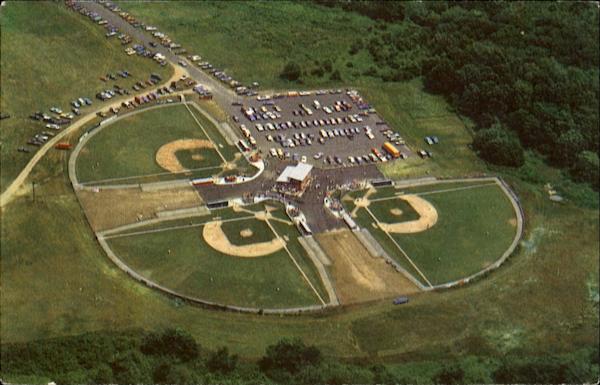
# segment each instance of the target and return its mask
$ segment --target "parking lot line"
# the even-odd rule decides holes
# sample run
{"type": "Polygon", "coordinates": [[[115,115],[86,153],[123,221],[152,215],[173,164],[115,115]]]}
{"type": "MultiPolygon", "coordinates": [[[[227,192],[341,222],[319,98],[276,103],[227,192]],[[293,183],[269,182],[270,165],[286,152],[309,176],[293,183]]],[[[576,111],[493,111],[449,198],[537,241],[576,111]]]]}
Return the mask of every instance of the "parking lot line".
{"type": "MultiPolygon", "coordinates": [[[[384,230],[379,227],[379,229],[385,233],[400,251],[408,261],[426,282],[430,287],[434,287],[431,283],[427,278],[411,259],[407,254],[396,241],[388,232],[384,230]]],[[[376,223],[379,224],[380,222],[370,210],[369,208],[365,206],[366,211],[367,211],[376,223]]]]}

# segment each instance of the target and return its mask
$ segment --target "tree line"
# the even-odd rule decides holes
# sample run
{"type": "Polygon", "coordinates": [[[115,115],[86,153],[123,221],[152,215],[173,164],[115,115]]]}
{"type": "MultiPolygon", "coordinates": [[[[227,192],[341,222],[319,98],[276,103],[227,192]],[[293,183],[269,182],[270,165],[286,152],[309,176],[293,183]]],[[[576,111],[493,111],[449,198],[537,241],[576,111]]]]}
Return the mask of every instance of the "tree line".
{"type": "Polygon", "coordinates": [[[399,81],[422,76],[427,91],[443,95],[459,113],[472,119],[476,128],[474,148],[489,163],[520,168],[524,162],[523,150],[531,150],[545,158],[550,165],[563,169],[576,181],[587,182],[598,190],[599,150],[599,9],[593,2],[404,2],[316,0],[321,5],[340,8],[367,16],[378,22],[348,49],[352,55],[364,50],[370,54],[374,65],[362,75],[377,77],[385,81],[399,81]]]}
{"type": "Polygon", "coordinates": [[[331,384],[373,383],[384,384],[425,383],[459,384],[464,383],[573,383],[590,382],[598,378],[598,348],[581,349],[569,354],[555,354],[542,357],[517,354],[500,357],[470,357],[448,361],[434,362],[434,371],[416,371],[407,363],[396,367],[364,360],[360,363],[345,362],[325,356],[317,347],[306,344],[298,339],[283,339],[267,347],[262,357],[256,361],[242,360],[225,347],[214,350],[206,349],[199,345],[190,334],[181,329],[168,329],[157,332],[146,332],[135,330],[124,332],[94,332],[75,336],[1,345],[2,361],[0,377],[7,381],[16,376],[37,376],[50,379],[58,384],[193,384],[208,383],[231,384],[331,384]]]}

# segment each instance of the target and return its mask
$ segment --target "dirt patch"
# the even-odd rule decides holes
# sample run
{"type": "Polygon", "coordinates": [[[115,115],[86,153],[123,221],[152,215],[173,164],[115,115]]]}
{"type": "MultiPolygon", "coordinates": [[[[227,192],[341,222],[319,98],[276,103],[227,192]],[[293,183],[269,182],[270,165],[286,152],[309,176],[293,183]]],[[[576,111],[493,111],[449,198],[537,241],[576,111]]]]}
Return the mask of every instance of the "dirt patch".
{"type": "MultiPolygon", "coordinates": [[[[164,169],[173,173],[189,171],[189,170],[183,167],[176,156],[176,151],[187,150],[191,150],[209,148],[214,148],[212,141],[201,139],[180,139],[168,143],[160,147],[156,154],[155,158],[158,165],[164,169]]],[[[195,155],[201,156],[202,155],[196,154],[195,155]]]]}
{"type": "Polygon", "coordinates": [[[415,195],[404,195],[398,197],[404,200],[410,204],[420,217],[416,220],[392,224],[379,222],[379,227],[385,231],[395,233],[415,233],[425,231],[436,224],[438,219],[438,214],[436,209],[431,203],[420,197],[415,195]]]}
{"type": "Polygon", "coordinates": [[[238,257],[249,258],[258,257],[268,255],[280,250],[284,247],[285,243],[281,238],[276,238],[271,241],[255,243],[253,244],[240,246],[231,244],[231,243],[221,228],[221,221],[214,221],[206,224],[203,227],[202,235],[206,243],[214,249],[222,253],[238,257]]]}
{"type": "Polygon", "coordinates": [[[345,304],[392,297],[396,295],[414,293],[420,290],[403,275],[396,271],[381,258],[372,256],[351,231],[345,230],[322,233],[315,236],[317,240],[332,262],[331,269],[332,278],[335,284],[336,292],[341,303],[345,304]]]}
{"type": "Polygon", "coordinates": [[[390,213],[393,215],[397,216],[401,216],[403,213],[403,211],[397,208],[394,208],[390,210],[390,213]]]}
{"type": "Polygon", "coordinates": [[[179,188],[154,191],[142,191],[138,189],[101,189],[97,192],[83,190],[85,191],[76,191],[88,219],[94,231],[110,229],[123,225],[137,222],[138,220],[154,218],[157,211],[170,210],[200,206],[203,202],[198,193],[190,185],[179,188]]]}
{"type": "Polygon", "coordinates": [[[515,227],[517,226],[517,222],[516,218],[512,218],[508,220],[508,222],[511,226],[515,227]]]}
{"type": "Polygon", "coordinates": [[[251,229],[247,228],[240,231],[240,236],[244,237],[245,238],[251,237],[253,235],[253,231],[251,229]]]}
{"type": "Polygon", "coordinates": [[[204,160],[204,156],[203,156],[200,154],[194,154],[191,156],[192,160],[196,161],[200,161],[204,160]]]}

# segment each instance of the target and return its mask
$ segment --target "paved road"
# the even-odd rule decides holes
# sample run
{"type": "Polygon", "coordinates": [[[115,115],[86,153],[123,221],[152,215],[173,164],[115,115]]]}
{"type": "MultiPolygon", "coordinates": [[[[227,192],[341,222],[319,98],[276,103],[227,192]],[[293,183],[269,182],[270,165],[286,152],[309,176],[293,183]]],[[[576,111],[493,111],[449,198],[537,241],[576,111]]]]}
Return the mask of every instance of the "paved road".
{"type": "MultiPolygon", "coordinates": [[[[165,55],[166,59],[175,65],[179,66],[178,62],[182,57],[175,55],[167,48],[159,44],[157,40],[151,35],[151,32],[146,32],[139,28],[135,28],[119,16],[118,14],[111,11],[98,3],[86,1],[81,3],[89,10],[97,13],[122,32],[131,36],[134,42],[143,43],[146,47],[150,47],[149,43],[152,41],[159,45],[152,49],[165,55]]],[[[204,72],[186,60],[189,64],[186,69],[190,77],[199,82],[209,87],[213,93],[214,100],[222,106],[227,107],[231,106],[231,103],[237,100],[242,100],[234,92],[212,76],[204,72]]]]}

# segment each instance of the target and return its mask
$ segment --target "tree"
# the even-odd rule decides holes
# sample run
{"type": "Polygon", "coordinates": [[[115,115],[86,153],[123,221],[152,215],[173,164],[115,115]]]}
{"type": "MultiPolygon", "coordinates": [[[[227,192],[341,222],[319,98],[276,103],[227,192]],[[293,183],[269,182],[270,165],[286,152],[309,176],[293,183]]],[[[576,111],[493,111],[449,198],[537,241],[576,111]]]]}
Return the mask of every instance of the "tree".
{"type": "Polygon", "coordinates": [[[166,329],[165,331],[159,334],[155,333],[148,334],[144,339],[140,350],[145,354],[151,355],[170,356],[178,359],[182,361],[188,361],[197,357],[199,349],[197,344],[193,337],[187,332],[180,329],[166,329]]]}
{"type": "Polygon", "coordinates": [[[295,81],[299,79],[301,75],[301,69],[299,65],[297,63],[293,62],[288,62],[284,67],[280,75],[281,78],[291,81],[295,81]]]}
{"type": "Polygon", "coordinates": [[[228,347],[223,347],[211,354],[207,362],[207,367],[211,372],[215,372],[228,373],[232,371],[236,368],[238,360],[238,356],[234,354],[229,354],[228,347]]]}
{"type": "Polygon", "coordinates": [[[150,375],[151,371],[151,367],[146,357],[136,350],[130,350],[118,355],[116,359],[111,363],[111,367],[114,377],[114,381],[120,384],[130,384],[149,383],[153,380],[150,375]]]}
{"type": "Polygon", "coordinates": [[[330,79],[334,81],[341,81],[342,79],[341,75],[338,69],[337,69],[330,75],[330,79]]]}
{"type": "Polygon", "coordinates": [[[480,130],[476,133],[473,143],[475,149],[481,158],[491,163],[498,165],[514,167],[520,167],[524,162],[524,155],[523,150],[517,138],[512,136],[498,124],[494,124],[492,128],[480,130]]]}
{"type": "Polygon", "coordinates": [[[259,362],[259,366],[261,370],[267,373],[271,371],[284,371],[293,374],[297,373],[300,369],[307,366],[317,365],[322,361],[321,353],[315,346],[306,346],[301,340],[297,339],[290,340],[284,338],[276,344],[267,347],[265,355],[259,362]]]}
{"type": "Polygon", "coordinates": [[[439,384],[449,385],[456,384],[462,384],[464,379],[464,375],[465,375],[464,371],[461,367],[457,366],[446,366],[439,371],[434,378],[434,383],[439,384]]]}
{"type": "Polygon", "coordinates": [[[574,164],[571,170],[571,174],[576,181],[585,182],[590,183],[594,189],[599,190],[599,179],[600,177],[599,172],[600,164],[598,154],[594,152],[586,151],[582,151],[577,156],[574,164]]]}

